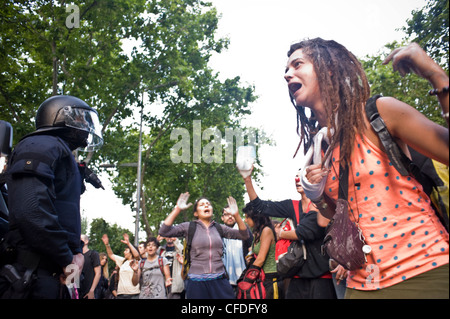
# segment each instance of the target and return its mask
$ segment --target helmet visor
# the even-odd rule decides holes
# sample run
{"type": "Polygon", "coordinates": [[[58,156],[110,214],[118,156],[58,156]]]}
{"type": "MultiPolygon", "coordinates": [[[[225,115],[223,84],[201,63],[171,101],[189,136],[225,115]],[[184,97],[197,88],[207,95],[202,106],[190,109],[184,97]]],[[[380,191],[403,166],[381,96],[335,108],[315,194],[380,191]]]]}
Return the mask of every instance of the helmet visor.
{"type": "Polygon", "coordinates": [[[85,148],[81,148],[78,150],[89,152],[98,149],[103,145],[103,141],[100,122],[99,121],[97,112],[95,110],[76,107],[67,106],[62,109],[62,111],[64,118],[64,122],[65,126],[70,127],[76,129],[85,131],[89,133],[87,140],[87,145],[85,148]]]}

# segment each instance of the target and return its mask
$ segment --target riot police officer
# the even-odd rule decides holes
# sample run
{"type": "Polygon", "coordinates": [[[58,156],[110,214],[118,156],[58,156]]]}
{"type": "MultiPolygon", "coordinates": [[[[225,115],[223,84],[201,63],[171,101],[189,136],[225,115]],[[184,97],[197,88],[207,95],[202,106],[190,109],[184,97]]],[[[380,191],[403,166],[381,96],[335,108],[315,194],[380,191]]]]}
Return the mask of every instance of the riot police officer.
{"type": "Polygon", "coordinates": [[[10,123],[2,120],[0,120],[0,243],[3,238],[8,228],[8,221],[7,223],[9,213],[7,206],[7,192],[3,172],[5,170],[7,161],[12,149],[12,144],[13,132],[12,127],[10,123]]]}
{"type": "Polygon", "coordinates": [[[75,269],[81,269],[84,261],[80,239],[81,232],[80,201],[83,185],[82,177],[72,152],[77,149],[93,150],[101,147],[103,141],[97,112],[77,97],[61,95],[49,98],[40,105],[36,115],[36,130],[26,136],[16,145],[8,163],[7,176],[9,215],[9,230],[5,238],[13,259],[10,264],[3,266],[0,281],[0,295],[8,287],[2,298],[60,298],[64,288],[64,278],[75,269]]]}

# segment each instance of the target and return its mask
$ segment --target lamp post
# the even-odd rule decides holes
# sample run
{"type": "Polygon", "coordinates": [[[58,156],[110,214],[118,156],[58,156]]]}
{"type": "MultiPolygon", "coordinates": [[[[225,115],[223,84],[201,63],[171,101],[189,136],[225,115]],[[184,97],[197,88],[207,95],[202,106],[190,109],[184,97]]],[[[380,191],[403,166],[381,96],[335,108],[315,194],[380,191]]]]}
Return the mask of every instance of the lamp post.
{"type": "Polygon", "coordinates": [[[139,241],[139,221],[141,201],[140,202],[141,184],[141,167],[142,139],[142,127],[143,103],[141,108],[140,123],[139,144],[138,154],[137,173],[137,185],[136,206],[136,212],[135,233],[135,246],[138,247],[139,241]]]}
{"type": "Polygon", "coordinates": [[[137,248],[139,241],[139,222],[140,210],[141,176],[141,167],[142,155],[141,157],[142,151],[142,126],[143,104],[141,108],[140,123],[139,143],[138,156],[138,163],[125,163],[117,165],[113,164],[102,164],[98,167],[108,168],[112,168],[117,166],[128,167],[137,167],[137,183],[136,204],[136,212],[135,219],[136,217],[135,226],[135,239],[134,243],[137,248]]]}

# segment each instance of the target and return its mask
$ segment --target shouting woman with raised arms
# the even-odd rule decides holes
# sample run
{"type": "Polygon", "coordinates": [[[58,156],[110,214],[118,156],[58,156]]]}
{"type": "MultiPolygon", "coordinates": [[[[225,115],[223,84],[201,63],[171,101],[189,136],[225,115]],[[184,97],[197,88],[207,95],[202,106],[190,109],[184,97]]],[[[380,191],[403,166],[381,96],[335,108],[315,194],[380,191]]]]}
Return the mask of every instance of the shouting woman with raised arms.
{"type": "Polygon", "coordinates": [[[193,211],[194,215],[197,219],[192,222],[185,222],[177,225],[173,225],[176,218],[182,210],[185,210],[192,206],[192,203],[188,203],[189,193],[183,193],[180,196],[175,207],[165,220],[161,227],[159,232],[162,237],[188,237],[190,227],[191,223],[195,223],[195,231],[192,240],[190,255],[184,258],[190,257],[190,266],[187,280],[186,281],[186,299],[235,299],[235,294],[228,280],[222,258],[223,252],[223,246],[222,237],[227,238],[244,240],[249,237],[246,226],[241,217],[235,199],[231,197],[227,199],[230,213],[235,217],[239,229],[233,229],[224,225],[217,224],[213,219],[213,208],[210,202],[207,198],[202,197],[197,200],[193,206],[193,211]]]}

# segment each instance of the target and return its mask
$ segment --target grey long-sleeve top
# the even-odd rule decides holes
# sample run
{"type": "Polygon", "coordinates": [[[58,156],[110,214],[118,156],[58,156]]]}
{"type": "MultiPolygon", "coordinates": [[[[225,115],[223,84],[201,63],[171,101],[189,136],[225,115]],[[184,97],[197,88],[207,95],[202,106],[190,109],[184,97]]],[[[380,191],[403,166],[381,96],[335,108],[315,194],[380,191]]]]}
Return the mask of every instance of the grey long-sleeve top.
{"type": "MultiPolygon", "coordinates": [[[[196,230],[192,240],[191,253],[191,264],[189,273],[198,275],[207,274],[214,274],[226,272],[222,259],[223,251],[223,244],[221,236],[214,225],[214,220],[207,228],[201,221],[195,221],[197,224],[196,230]]],[[[159,234],[164,237],[187,237],[189,225],[189,222],[185,222],[177,225],[168,226],[163,223],[159,230],[159,234]]],[[[223,230],[223,234],[224,238],[246,240],[249,236],[247,230],[242,230],[233,229],[224,225],[219,225],[223,230]]]]}

